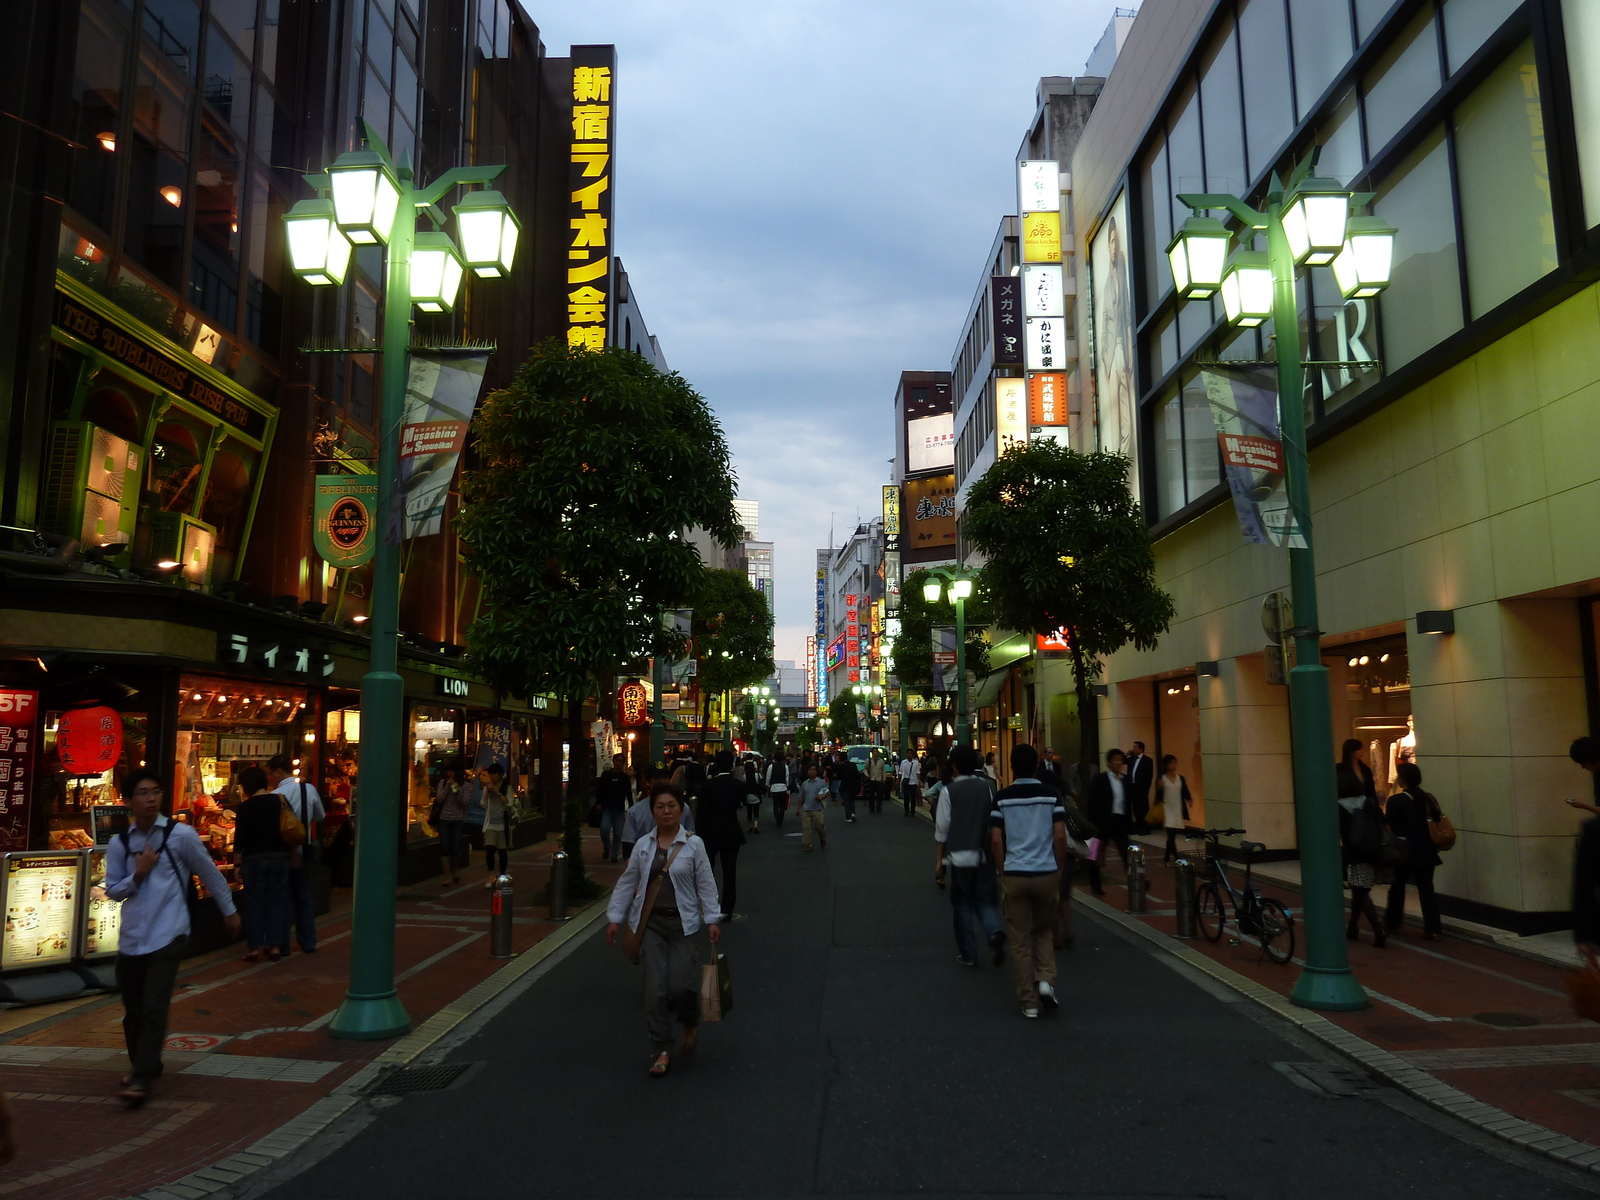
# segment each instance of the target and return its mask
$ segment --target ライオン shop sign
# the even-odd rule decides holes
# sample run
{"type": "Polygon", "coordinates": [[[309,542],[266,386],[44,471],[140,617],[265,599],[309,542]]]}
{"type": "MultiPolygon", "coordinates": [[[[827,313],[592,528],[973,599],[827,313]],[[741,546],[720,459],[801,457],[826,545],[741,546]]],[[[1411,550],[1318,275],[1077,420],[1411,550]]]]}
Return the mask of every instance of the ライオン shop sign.
{"type": "Polygon", "coordinates": [[[569,347],[598,351],[604,349],[612,316],[611,225],[613,208],[611,186],[614,145],[613,98],[615,47],[610,45],[581,45],[572,47],[569,231],[566,340],[569,347]]]}

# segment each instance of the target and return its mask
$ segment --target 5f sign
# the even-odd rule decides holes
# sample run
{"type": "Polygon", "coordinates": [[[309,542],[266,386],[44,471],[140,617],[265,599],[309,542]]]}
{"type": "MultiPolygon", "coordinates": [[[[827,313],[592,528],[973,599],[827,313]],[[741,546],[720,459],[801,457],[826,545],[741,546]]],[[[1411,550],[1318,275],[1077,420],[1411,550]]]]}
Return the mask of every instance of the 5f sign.
{"type": "Polygon", "coordinates": [[[0,713],[13,714],[19,717],[25,717],[30,716],[33,709],[37,693],[30,691],[0,691],[0,713]]]}

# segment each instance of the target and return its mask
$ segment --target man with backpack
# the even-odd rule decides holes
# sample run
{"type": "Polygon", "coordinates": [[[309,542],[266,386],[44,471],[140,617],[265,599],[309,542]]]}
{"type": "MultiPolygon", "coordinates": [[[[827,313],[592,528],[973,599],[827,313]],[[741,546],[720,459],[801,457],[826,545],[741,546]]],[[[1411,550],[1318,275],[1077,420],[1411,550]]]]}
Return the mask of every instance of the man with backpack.
{"type": "Polygon", "coordinates": [[[788,795],[790,788],[789,764],[781,749],[767,769],[766,781],[767,789],[772,801],[775,826],[781,829],[788,804],[788,795]]]}
{"type": "MultiPolygon", "coordinates": [[[[306,832],[303,844],[291,851],[288,884],[289,918],[302,953],[315,953],[316,937],[311,867],[319,848],[317,838],[325,813],[320,795],[314,786],[296,777],[291,760],[285,754],[271,756],[267,764],[268,780],[274,792],[283,798],[306,832]]],[[[279,948],[284,957],[291,953],[287,942],[279,948]]]]}
{"type": "Polygon", "coordinates": [[[162,1053],[172,992],[190,929],[188,904],[196,874],[220,910],[229,939],[238,937],[241,925],[229,886],[192,828],[161,814],[163,787],[155,772],[141,769],[130,773],[121,784],[130,824],[107,847],[105,890],[109,898],[122,902],[120,944],[115,973],[124,1009],[123,1032],[132,1068],[118,1095],[130,1108],[145,1104],[155,1079],[162,1073],[162,1053]]]}

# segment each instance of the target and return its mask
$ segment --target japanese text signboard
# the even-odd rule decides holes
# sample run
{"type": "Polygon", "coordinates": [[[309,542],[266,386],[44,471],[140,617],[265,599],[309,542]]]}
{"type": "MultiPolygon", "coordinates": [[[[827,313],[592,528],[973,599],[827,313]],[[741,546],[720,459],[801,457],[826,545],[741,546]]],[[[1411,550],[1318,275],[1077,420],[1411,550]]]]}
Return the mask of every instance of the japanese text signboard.
{"type": "Polygon", "coordinates": [[[0,689],[0,851],[27,850],[30,804],[33,790],[38,723],[39,693],[31,690],[0,689]]]}
{"type": "Polygon", "coordinates": [[[1023,364],[1022,281],[1016,276],[993,276],[990,281],[991,321],[993,333],[993,361],[996,366],[1018,366],[1023,364]]]}
{"type": "Polygon", "coordinates": [[[70,962],[75,953],[75,931],[82,857],[79,853],[36,852],[32,853],[10,853],[5,856],[4,899],[4,934],[0,941],[0,971],[70,962]]]}
{"type": "Polygon", "coordinates": [[[615,47],[611,45],[574,45],[571,50],[572,71],[569,188],[569,245],[567,257],[567,345],[598,351],[604,348],[613,313],[612,230],[613,195],[611,186],[614,145],[614,113],[615,47]]]}
{"type": "Polygon", "coordinates": [[[955,478],[953,472],[945,474],[907,481],[903,486],[901,515],[904,545],[908,551],[955,545],[955,478]]]}
{"type": "Polygon", "coordinates": [[[1029,424],[1035,427],[1063,425],[1068,423],[1067,378],[1063,372],[1035,372],[1028,377],[1029,405],[1029,424]]]}

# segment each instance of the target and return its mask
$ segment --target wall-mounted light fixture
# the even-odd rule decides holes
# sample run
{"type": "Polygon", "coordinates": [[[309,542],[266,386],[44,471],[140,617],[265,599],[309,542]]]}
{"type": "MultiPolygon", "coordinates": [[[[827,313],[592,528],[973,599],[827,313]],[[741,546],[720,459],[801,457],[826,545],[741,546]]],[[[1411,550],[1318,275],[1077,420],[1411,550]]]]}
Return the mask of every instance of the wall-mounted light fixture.
{"type": "Polygon", "coordinates": [[[1416,626],[1418,634],[1428,634],[1435,635],[1455,633],[1455,619],[1453,610],[1425,610],[1417,613],[1415,617],[1416,626]]]}
{"type": "Polygon", "coordinates": [[[1195,663],[1195,672],[1198,677],[1215,677],[1220,675],[1220,669],[1218,660],[1202,660],[1195,663]]]}

